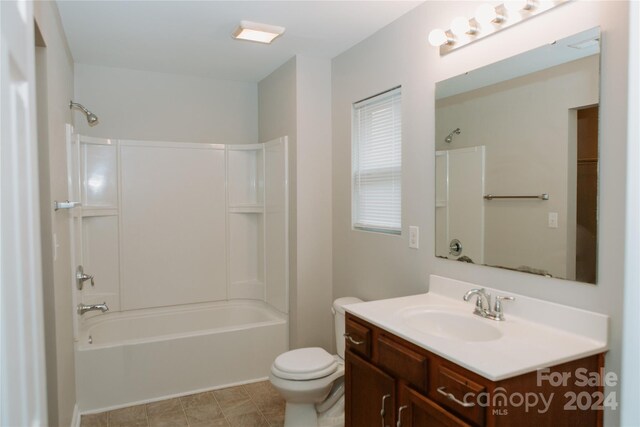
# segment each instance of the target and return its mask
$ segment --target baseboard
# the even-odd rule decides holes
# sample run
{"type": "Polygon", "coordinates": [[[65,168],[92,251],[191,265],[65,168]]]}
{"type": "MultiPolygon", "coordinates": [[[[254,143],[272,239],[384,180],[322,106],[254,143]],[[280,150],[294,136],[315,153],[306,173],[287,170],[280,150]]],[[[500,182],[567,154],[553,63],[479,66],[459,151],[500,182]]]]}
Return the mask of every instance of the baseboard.
{"type": "Polygon", "coordinates": [[[71,427],[80,427],[81,417],[78,406],[79,405],[75,404],[72,417],[71,423],[71,427]]]}

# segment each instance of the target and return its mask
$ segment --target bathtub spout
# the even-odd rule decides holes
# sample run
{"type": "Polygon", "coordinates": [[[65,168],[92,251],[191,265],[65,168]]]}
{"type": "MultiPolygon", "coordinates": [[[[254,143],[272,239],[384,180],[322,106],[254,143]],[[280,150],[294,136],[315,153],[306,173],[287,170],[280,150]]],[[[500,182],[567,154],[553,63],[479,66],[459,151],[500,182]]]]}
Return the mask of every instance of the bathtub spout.
{"type": "Polygon", "coordinates": [[[89,311],[93,311],[98,310],[102,311],[103,313],[109,310],[108,306],[107,306],[106,302],[101,303],[103,304],[93,304],[89,305],[85,304],[78,304],[77,309],[78,314],[81,315],[89,311]]]}

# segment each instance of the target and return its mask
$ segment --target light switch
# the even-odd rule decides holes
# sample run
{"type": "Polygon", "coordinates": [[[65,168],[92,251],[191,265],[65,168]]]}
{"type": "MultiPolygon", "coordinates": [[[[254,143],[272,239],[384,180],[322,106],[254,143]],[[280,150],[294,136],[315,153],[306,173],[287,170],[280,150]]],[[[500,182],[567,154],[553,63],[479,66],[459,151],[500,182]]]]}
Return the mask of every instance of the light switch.
{"type": "Polygon", "coordinates": [[[409,226],[409,247],[411,248],[418,249],[419,247],[419,227],[417,226],[409,226]]]}
{"type": "Polygon", "coordinates": [[[549,212],[548,215],[548,227],[551,228],[558,228],[558,213],[556,212],[549,212]]]}

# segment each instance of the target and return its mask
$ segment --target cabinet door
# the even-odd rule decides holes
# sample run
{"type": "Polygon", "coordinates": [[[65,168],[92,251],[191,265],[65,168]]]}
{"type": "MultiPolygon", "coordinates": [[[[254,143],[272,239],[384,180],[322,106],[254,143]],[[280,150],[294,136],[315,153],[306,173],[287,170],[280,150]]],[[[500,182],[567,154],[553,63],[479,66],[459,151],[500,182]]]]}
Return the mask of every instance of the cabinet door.
{"type": "Polygon", "coordinates": [[[403,385],[400,388],[400,402],[398,415],[399,417],[398,427],[421,427],[425,426],[434,427],[469,427],[470,425],[453,415],[426,397],[420,394],[407,386],[403,385]]]}
{"type": "Polygon", "coordinates": [[[345,364],[345,381],[346,385],[345,398],[346,402],[345,413],[345,427],[395,427],[394,417],[395,405],[395,380],[371,364],[356,356],[351,352],[347,350],[345,364]]]}

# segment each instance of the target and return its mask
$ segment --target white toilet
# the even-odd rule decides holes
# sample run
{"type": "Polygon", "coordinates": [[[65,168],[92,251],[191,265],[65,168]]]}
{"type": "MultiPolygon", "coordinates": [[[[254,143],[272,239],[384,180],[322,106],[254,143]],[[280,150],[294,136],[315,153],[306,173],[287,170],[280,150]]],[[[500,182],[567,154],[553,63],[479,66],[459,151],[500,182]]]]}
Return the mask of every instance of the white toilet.
{"type": "Polygon", "coordinates": [[[271,367],[270,381],[286,401],[285,427],[341,426],[344,422],[344,357],[345,345],[343,336],[345,329],[345,306],[363,301],[353,297],[343,297],[335,300],[333,304],[334,324],[336,339],[337,355],[331,355],[323,349],[318,347],[303,348],[289,351],[278,356],[271,367]]]}

